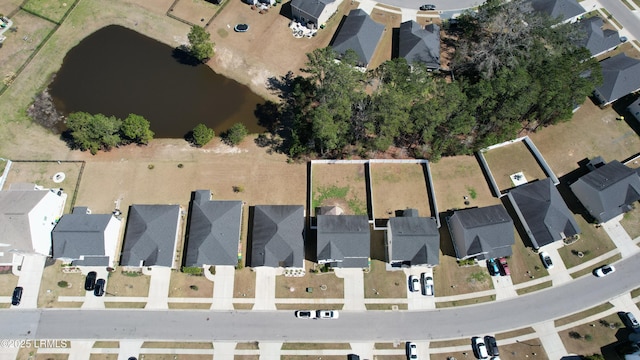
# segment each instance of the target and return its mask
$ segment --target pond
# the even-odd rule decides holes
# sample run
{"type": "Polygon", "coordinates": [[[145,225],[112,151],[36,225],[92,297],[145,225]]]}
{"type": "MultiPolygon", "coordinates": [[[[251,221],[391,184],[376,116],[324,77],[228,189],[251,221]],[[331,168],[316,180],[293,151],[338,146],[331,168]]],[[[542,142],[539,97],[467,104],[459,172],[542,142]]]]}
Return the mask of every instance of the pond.
{"type": "Polygon", "coordinates": [[[254,113],[257,105],[265,101],[245,86],[216,73],[205,64],[191,65],[184,63],[175,49],[129,29],[119,26],[108,26],[90,35],[69,51],[49,88],[56,109],[63,115],[79,111],[95,114],[99,113],[124,119],[130,113],[138,114],[149,120],[156,138],[182,138],[199,123],[204,123],[219,135],[237,122],[245,124],[250,132],[263,132],[254,113]]]}

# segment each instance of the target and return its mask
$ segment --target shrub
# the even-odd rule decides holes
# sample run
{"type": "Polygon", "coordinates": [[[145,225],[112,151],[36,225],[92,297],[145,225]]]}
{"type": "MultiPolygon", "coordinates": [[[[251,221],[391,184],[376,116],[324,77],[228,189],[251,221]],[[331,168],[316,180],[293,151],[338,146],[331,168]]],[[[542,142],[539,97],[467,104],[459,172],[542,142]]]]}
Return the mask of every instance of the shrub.
{"type": "Polygon", "coordinates": [[[244,265],[242,259],[238,259],[236,267],[237,270],[239,270],[243,269],[244,265]]]}
{"type": "Polygon", "coordinates": [[[152,168],[153,170],[155,166],[153,164],[149,164],[148,167],[148,169],[152,170],[152,168]]]}
{"type": "Polygon", "coordinates": [[[575,331],[570,331],[568,334],[570,338],[575,339],[581,339],[582,337],[583,336],[579,333],[575,331]]]}
{"type": "Polygon", "coordinates": [[[193,275],[203,275],[203,268],[201,267],[188,267],[184,266],[186,267],[182,267],[182,272],[186,274],[193,275]]]}
{"type": "Polygon", "coordinates": [[[233,192],[238,193],[244,192],[245,188],[243,187],[245,186],[239,185],[231,187],[233,188],[233,192]]]}
{"type": "Polygon", "coordinates": [[[62,280],[58,282],[57,285],[62,288],[67,288],[69,284],[68,283],[67,281],[62,280]]]}
{"type": "Polygon", "coordinates": [[[589,342],[593,340],[593,339],[592,335],[588,334],[587,333],[584,337],[585,340],[589,342]]]}
{"type": "Polygon", "coordinates": [[[235,123],[225,134],[224,138],[225,142],[229,144],[234,146],[239,144],[248,135],[248,131],[245,125],[241,123],[235,123]]]}
{"type": "Polygon", "coordinates": [[[197,291],[199,289],[197,285],[190,285],[189,289],[190,288],[192,290],[197,291]]]}
{"type": "Polygon", "coordinates": [[[215,136],[214,130],[209,128],[205,124],[199,123],[201,124],[196,125],[192,132],[192,141],[195,146],[200,147],[204,146],[212,140],[215,136]]]}
{"type": "Polygon", "coordinates": [[[215,266],[210,266],[209,269],[210,274],[215,275],[216,273],[215,266]]]}
{"type": "Polygon", "coordinates": [[[185,166],[181,163],[180,163],[176,166],[179,168],[183,168],[185,166]]]}

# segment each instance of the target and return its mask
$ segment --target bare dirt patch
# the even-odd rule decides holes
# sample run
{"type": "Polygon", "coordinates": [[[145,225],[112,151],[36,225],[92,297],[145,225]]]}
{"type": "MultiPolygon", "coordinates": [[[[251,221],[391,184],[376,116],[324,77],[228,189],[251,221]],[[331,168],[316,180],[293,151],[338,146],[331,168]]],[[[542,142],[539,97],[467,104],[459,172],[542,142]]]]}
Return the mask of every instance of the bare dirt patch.
{"type": "Polygon", "coordinates": [[[313,203],[310,212],[315,215],[315,208],[319,206],[345,206],[345,200],[347,207],[342,209],[346,215],[367,215],[367,204],[365,174],[365,168],[363,164],[359,164],[339,163],[340,164],[314,164],[312,169],[313,173],[312,186],[313,203]],[[344,201],[335,201],[339,199],[344,201]]]}
{"type": "Polygon", "coordinates": [[[213,298],[213,282],[209,280],[204,276],[192,275],[177,271],[173,271],[171,275],[169,293],[169,297],[184,297],[207,298],[213,298]]]}
{"type": "Polygon", "coordinates": [[[240,298],[255,298],[255,281],[256,275],[254,271],[246,267],[239,270],[236,270],[234,280],[234,296],[240,298]]]}
{"type": "Polygon", "coordinates": [[[375,218],[388,218],[394,216],[395,211],[409,208],[418,209],[420,216],[426,217],[431,215],[430,205],[427,190],[427,181],[425,177],[425,165],[421,164],[410,164],[372,163],[370,167],[372,186],[373,209],[375,218]]]}
{"type": "Polygon", "coordinates": [[[484,156],[500,191],[504,191],[516,187],[509,176],[521,171],[528,182],[548,178],[536,160],[523,141],[517,141],[511,144],[492,149],[483,153],[484,156]]]}
{"type": "Polygon", "coordinates": [[[126,297],[144,297],[148,296],[150,280],[150,276],[144,275],[142,273],[132,272],[128,272],[126,273],[120,270],[117,270],[110,273],[108,278],[106,291],[107,295],[126,297]]]}

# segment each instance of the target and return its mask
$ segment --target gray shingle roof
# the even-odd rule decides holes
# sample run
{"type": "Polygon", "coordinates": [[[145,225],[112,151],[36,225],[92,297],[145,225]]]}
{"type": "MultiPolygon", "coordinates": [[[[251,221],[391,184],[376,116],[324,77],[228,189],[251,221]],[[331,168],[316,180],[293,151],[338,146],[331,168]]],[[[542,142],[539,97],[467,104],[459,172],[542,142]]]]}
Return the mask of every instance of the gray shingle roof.
{"type": "Polygon", "coordinates": [[[336,0],[291,0],[292,11],[298,11],[314,18],[315,19],[319,18],[322,13],[327,5],[334,2],[336,0]]]}
{"type": "Polygon", "coordinates": [[[623,52],[600,62],[602,69],[603,79],[603,83],[595,90],[606,103],[612,102],[630,93],[640,89],[640,60],[628,57],[623,52]]]}
{"type": "Polygon", "coordinates": [[[449,228],[458,259],[463,259],[473,257],[480,259],[494,258],[506,256],[510,256],[512,252],[511,246],[515,243],[515,239],[513,223],[506,210],[502,205],[495,205],[481,208],[474,208],[459,210],[455,211],[452,216],[447,219],[449,228]]]}
{"type": "Polygon", "coordinates": [[[592,17],[579,21],[576,25],[585,36],[577,45],[582,46],[588,49],[592,55],[596,55],[620,45],[620,38],[617,31],[608,29],[604,30],[602,29],[604,22],[600,17],[592,17]]]}
{"type": "Polygon", "coordinates": [[[211,201],[209,190],[200,190],[195,192],[191,207],[185,257],[185,266],[220,265],[236,265],[238,261],[238,247],[240,239],[240,228],[242,213],[242,201],[211,201]]]}
{"type": "Polygon", "coordinates": [[[331,47],[339,54],[344,55],[347,50],[352,49],[358,55],[359,65],[364,66],[368,65],[371,60],[384,31],[384,25],[377,23],[371,19],[369,15],[361,9],[355,9],[350,12],[339,31],[331,47]]]}
{"type": "Polygon", "coordinates": [[[338,267],[349,268],[363,268],[368,267],[368,260],[370,256],[370,227],[367,216],[363,215],[317,215],[317,257],[318,261],[330,261],[338,267]]]}
{"type": "Polygon", "coordinates": [[[560,21],[565,21],[586,12],[584,8],[575,0],[532,0],[531,4],[534,10],[548,15],[554,19],[560,18],[560,21]]]}
{"type": "Polygon", "coordinates": [[[399,57],[405,58],[409,64],[416,62],[422,62],[430,69],[440,69],[440,29],[438,25],[434,24],[428,25],[424,28],[415,21],[411,20],[404,22],[400,25],[398,37],[399,41],[399,57]]]}
{"type": "Polygon", "coordinates": [[[621,214],[630,210],[632,204],[640,199],[640,177],[637,172],[617,161],[612,161],[607,164],[597,168],[582,177],[570,185],[571,190],[594,218],[601,223],[608,221],[621,214]]]}
{"type": "Polygon", "coordinates": [[[391,217],[388,223],[388,231],[391,235],[392,242],[390,247],[391,253],[389,257],[391,262],[410,262],[411,265],[439,265],[439,259],[440,237],[436,222],[433,218],[417,217],[391,217]]]}
{"type": "Polygon", "coordinates": [[[62,216],[58,223],[52,231],[53,251],[53,258],[79,259],[82,256],[102,256],[106,254],[104,233],[109,223],[114,216],[110,214],[87,214],[86,208],[74,208],[73,213],[62,216]]]}
{"type": "Polygon", "coordinates": [[[254,207],[253,218],[250,266],[291,267],[304,268],[304,208],[300,205],[258,205],[254,207]]]}
{"type": "Polygon", "coordinates": [[[525,228],[533,245],[536,249],[562,239],[578,234],[580,231],[578,224],[551,180],[548,178],[530,183],[519,186],[509,192],[508,195],[509,199],[518,213],[519,217],[525,228]]]}
{"type": "Polygon", "coordinates": [[[121,260],[121,266],[159,266],[172,267],[173,263],[180,212],[180,205],[132,205],[129,210],[127,226],[121,260]]]}

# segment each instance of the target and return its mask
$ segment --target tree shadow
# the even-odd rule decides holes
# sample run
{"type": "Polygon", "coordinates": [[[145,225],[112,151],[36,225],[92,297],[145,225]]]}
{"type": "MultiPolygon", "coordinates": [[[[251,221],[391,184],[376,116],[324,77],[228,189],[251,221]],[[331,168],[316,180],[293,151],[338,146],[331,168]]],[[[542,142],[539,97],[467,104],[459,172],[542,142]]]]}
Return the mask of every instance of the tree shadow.
{"type": "Polygon", "coordinates": [[[172,57],[177,60],[180,64],[192,66],[197,66],[203,63],[189,53],[188,45],[181,45],[173,49],[172,53],[172,57]]]}

